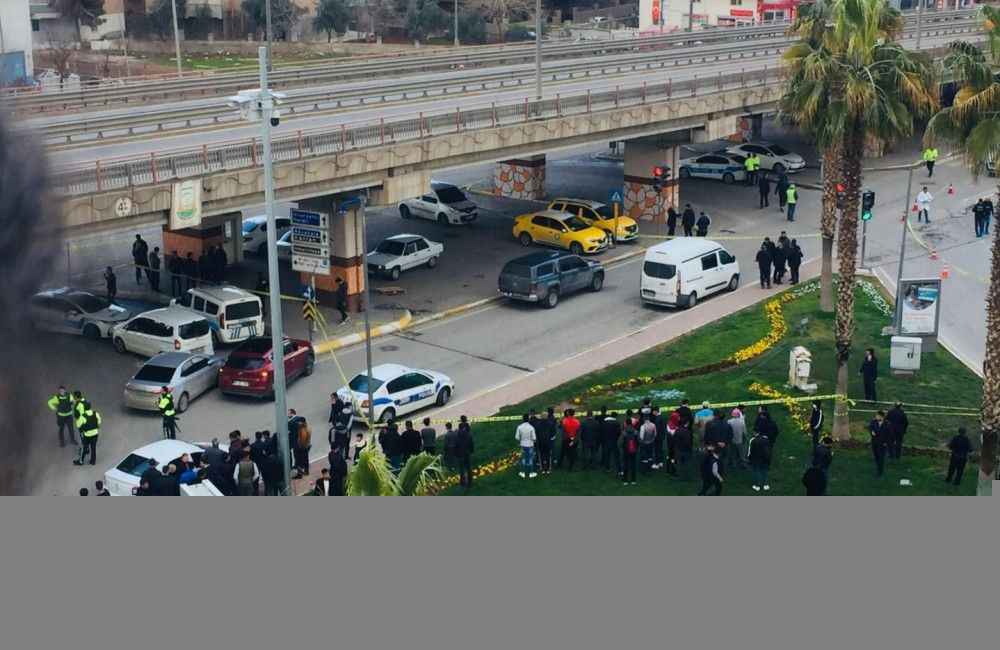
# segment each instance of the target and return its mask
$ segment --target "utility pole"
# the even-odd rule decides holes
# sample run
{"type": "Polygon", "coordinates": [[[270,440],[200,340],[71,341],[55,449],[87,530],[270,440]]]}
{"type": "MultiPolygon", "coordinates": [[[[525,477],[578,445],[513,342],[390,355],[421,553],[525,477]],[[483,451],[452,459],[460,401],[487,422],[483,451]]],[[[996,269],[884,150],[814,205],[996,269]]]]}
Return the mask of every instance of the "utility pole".
{"type": "Polygon", "coordinates": [[[694,0],[689,0],[689,16],[687,32],[693,32],[693,10],[694,0]]]}
{"type": "Polygon", "coordinates": [[[361,225],[362,247],[361,251],[364,277],[364,308],[365,336],[367,384],[368,418],[370,432],[374,435],[374,402],[372,380],[372,339],[370,323],[370,291],[365,258],[367,254],[367,225],[366,220],[367,194],[362,194],[361,199],[361,225]]]}
{"type": "Polygon", "coordinates": [[[266,41],[267,55],[267,70],[269,73],[272,69],[272,52],[271,48],[272,36],[272,19],[271,0],[265,0],[266,41]]]}
{"type": "MultiPolygon", "coordinates": [[[[274,99],[268,88],[268,53],[266,47],[258,47],[260,79],[260,89],[258,98],[261,122],[263,150],[264,185],[267,225],[267,252],[272,351],[273,358],[284,359],[283,332],[279,264],[277,253],[277,231],[275,219],[273,169],[271,140],[272,118],[274,107],[274,99]]],[[[276,432],[286,494],[291,493],[290,476],[290,464],[286,401],[286,382],[284,361],[273,363],[273,384],[276,432]]]]}
{"type": "Polygon", "coordinates": [[[175,46],[175,52],[177,67],[177,75],[180,79],[182,75],[182,65],[180,45],[176,0],[171,0],[175,46]]]}
{"type": "Polygon", "coordinates": [[[128,53],[127,15],[129,14],[123,6],[122,31],[123,47],[124,53],[126,78],[130,77],[130,73],[128,53]]]}
{"type": "Polygon", "coordinates": [[[454,5],[454,47],[458,48],[460,46],[459,35],[459,5],[458,0],[455,0],[454,5]]]}
{"type": "Polygon", "coordinates": [[[536,85],[536,100],[542,100],[542,50],[541,46],[542,32],[542,23],[541,0],[536,0],[535,9],[536,26],[535,35],[535,63],[536,85]]]}
{"type": "Polygon", "coordinates": [[[901,315],[902,299],[901,284],[905,257],[908,223],[908,218],[911,201],[912,185],[914,168],[919,162],[909,167],[908,175],[906,197],[906,202],[903,207],[902,220],[900,252],[896,280],[896,297],[894,321],[896,333],[900,333],[901,325],[901,315]]]}
{"type": "Polygon", "coordinates": [[[919,50],[921,46],[922,34],[922,21],[924,6],[927,0],[918,0],[917,25],[916,50],[919,50]]]}

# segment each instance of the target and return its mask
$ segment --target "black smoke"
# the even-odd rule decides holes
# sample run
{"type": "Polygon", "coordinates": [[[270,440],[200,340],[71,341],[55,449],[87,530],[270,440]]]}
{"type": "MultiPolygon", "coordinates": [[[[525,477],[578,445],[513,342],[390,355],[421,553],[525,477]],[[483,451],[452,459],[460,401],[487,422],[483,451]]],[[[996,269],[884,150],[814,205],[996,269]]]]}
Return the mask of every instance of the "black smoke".
{"type": "Polygon", "coordinates": [[[28,302],[52,267],[59,242],[53,239],[60,230],[61,220],[59,207],[48,186],[48,169],[44,153],[31,136],[14,133],[0,116],[0,494],[18,494],[26,491],[27,458],[31,442],[29,434],[39,401],[48,398],[37,374],[38,362],[33,353],[36,345],[26,316],[28,302]]]}

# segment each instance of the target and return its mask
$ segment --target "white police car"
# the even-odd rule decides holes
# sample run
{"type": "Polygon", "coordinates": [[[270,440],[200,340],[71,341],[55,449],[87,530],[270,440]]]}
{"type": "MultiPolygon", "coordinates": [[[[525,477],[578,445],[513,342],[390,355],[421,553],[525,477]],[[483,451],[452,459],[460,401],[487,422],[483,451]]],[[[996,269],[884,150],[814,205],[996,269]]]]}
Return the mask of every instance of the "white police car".
{"type": "Polygon", "coordinates": [[[745,168],[741,160],[723,153],[710,153],[680,160],[678,174],[682,178],[696,177],[722,180],[725,184],[730,184],[736,181],[744,181],[746,177],[745,168]]]}
{"type": "Polygon", "coordinates": [[[383,364],[372,368],[372,379],[362,372],[350,380],[348,384],[337,391],[342,400],[355,404],[360,413],[366,414],[368,410],[368,388],[370,382],[372,391],[375,419],[381,423],[433,405],[442,406],[448,403],[454,391],[454,384],[450,378],[440,373],[428,370],[414,369],[396,364],[383,364]]]}

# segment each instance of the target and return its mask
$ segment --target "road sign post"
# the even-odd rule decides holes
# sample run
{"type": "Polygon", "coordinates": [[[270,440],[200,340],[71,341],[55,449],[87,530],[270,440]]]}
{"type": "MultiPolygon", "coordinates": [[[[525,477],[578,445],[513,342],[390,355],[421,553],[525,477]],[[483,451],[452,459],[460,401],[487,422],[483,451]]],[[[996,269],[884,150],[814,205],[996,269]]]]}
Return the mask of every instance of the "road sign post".
{"type": "Polygon", "coordinates": [[[292,270],[312,274],[330,275],[330,267],[329,216],[323,213],[294,209],[290,213],[292,224],[291,247],[292,270]]]}
{"type": "Polygon", "coordinates": [[[616,241],[619,231],[619,217],[623,202],[622,192],[619,190],[613,189],[609,191],[608,199],[608,203],[613,206],[614,216],[614,230],[611,243],[612,245],[616,245],[616,241]]]}

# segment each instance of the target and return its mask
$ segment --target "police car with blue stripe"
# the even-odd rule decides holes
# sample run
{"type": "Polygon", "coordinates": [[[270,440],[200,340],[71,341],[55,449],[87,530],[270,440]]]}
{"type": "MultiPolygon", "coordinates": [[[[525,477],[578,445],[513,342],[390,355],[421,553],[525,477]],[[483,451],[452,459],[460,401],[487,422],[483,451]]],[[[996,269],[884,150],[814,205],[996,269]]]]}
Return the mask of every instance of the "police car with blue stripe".
{"type": "Polygon", "coordinates": [[[374,419],[379,422],[386,422],[415,411],[431,406],[443,406],[448,403],[454,391],[454,384],[450,378],[438,372],[420,369],[414,369],[396,364],[382,364],[372,368],[372,378],[364,373],[359,373],[337,392],[341,399],[355,405],[356,412],[367,414],[369,408],[368,395],[370,385],[374,407],[374,419]]]}
{"type": "Polygon", "coordinates": [[[742,160],[724,153],[709,153],[681,160],[679,166],[679,175],[682,179],[695,177],[721,180],[727,184],[745,180],[746,174],[742,160]]]}

